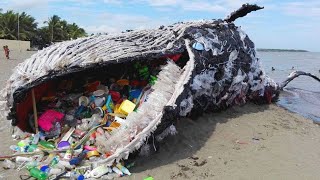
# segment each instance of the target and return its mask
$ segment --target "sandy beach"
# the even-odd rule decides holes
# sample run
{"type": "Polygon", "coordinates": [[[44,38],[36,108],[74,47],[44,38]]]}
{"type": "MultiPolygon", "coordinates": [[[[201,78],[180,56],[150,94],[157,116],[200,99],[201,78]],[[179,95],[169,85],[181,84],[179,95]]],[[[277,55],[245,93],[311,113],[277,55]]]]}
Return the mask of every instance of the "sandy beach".
{"type": "MultiPolygon", "coordinates": [[[[250,103],[241,107],[233,107],[224,112],[207,114],[194,121],[185,118],[180,120],[177,126],[178,135],[167,138],[163,141],[158,152],[147,157],[141,157],[135,160],[135,165],[131,170],[133,176],[120,178],[124,180],[130,179],[141,180],[151,175],[155,180],[178,179],[237,179],[241,180],[254,179],[319,179],[320,173],[318,169],[320,165],[320,128],[310,120],[306,119],[299,115],[291,113],[284,109],[275,105],[255,105],[250,103]]],[[[0,73],[1,89],[5,84],[5,82],[11,74],[14,67],[24,59],[30,57],[33,52],[16,52],[12,51],[11,55],[12,59],[8,61],[4,59],[3,51],[0,51],[0,73]]],[[[10,153],[9,146],[18,142],[13,140],[10,135],[8,121],[4,120],[1,122],[2,131],[0,151],[2,155],[10,153]]],[[[27,171],[5,170],[1,170],[0,175],[0,179],[19,179],[19,175],[23,174],[27,175],[27,171]]]]}

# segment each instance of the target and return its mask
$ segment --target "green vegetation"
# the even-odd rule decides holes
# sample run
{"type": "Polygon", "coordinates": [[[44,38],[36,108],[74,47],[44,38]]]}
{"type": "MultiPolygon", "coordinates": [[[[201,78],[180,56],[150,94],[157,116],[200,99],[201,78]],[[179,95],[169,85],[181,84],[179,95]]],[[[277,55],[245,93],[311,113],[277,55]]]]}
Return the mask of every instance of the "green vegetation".
{"type": "Polygon", "coordinates": [[[46,26],[38,28],[38,24],[33,17],[23,12],[19,14],[12,11],[2,12],[2,9],[0,9],[0,39],[18,40],[22,40],[31,41],[31,46],[41,48],[45,47],[52,43],[62,41],[74,39],[81,37],[87,36],[85,30],[74,23],[68,23],[67,21],[63,20],[58,16],[54,15],[44,22],[46,26]]]}
{"type": "Polygon", "coordinates": [[[301,50],[289,49],[268,49],[258,48],[257,51],[264,52],[309,52],[305,50],[301,50]]]}

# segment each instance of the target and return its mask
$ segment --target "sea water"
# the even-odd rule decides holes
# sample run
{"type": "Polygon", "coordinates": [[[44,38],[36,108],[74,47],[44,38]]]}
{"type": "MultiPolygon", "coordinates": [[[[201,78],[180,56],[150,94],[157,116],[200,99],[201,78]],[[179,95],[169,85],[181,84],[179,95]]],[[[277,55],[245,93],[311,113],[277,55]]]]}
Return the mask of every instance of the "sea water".
{"type": "MultiPolygon", "coordinates": [[[[320,82],[317,81],[307,76],[300,76],[289,83],[281,94],[279,100],[277,104],[293,112],[300,114],[305,117],[320,123],[320,82]]],[[[312,73],[320,78],[320,53],[312,52],[258,52],[258,57],[259,57],[267,75],[273,79],[277,82],[281,82],[285,80],[290,73],[295,70],[299,70],[312,73]],[[276,68],[272,71],[272,67],[276,68]]]]}

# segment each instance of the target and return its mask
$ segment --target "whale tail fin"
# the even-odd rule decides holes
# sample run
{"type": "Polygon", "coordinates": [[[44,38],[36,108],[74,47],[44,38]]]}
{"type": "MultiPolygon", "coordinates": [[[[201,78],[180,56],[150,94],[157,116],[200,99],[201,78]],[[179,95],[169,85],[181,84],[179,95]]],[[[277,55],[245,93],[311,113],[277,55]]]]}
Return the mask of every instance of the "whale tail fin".
{"type": "Polygon", "coordinates": [[[253,11],[258,11],[256,10],[264,9],[264,7],[259,6],[255,4],[253,5],[246,3],[248,4],[243,4],[242,7],[241,7],[237,10],[233,12],[223,20],[229,23],[233,22],[234,21],[238,18],[240,17],[244,17],[245,16],[253,11]]]}
{"type": "Polygon", "coordinates": [[[279,84],[280,89],[283,90],[284,87],[290,82],[294,79],[302,75],[311,77],[316,80],[320,82],[320,78],[310,73],[309,73],[302,71],[293,71],[287,78],[286,80],[279,84]]]}

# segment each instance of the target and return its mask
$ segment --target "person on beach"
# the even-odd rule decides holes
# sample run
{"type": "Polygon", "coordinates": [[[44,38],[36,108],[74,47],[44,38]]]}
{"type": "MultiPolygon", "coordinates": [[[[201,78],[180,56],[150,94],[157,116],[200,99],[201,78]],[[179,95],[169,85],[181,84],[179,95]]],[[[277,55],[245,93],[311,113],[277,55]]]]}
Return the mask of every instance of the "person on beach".
{"type": "Polygon", "coordinates": [[[6,58],[9,60],[9,55],[10,51],[7,45],[5,46],[3,46],[6,58]]]}
{"type": "Polygon", "coordinates": [[[6,57],[6,46],[3,46],[3,49],[6,57]]]}

